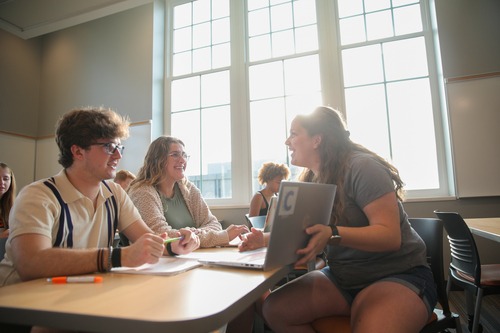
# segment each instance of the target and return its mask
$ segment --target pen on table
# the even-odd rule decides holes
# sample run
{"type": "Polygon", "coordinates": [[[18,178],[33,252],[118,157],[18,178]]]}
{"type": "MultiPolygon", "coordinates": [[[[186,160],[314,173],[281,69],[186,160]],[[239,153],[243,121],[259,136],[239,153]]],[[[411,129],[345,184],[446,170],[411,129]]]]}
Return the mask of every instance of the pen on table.
{"type": "Polygon", "coordinates": [[[179,236],[181,237],[170,238],[165,240],[164,243],[165,244],[166,244],[176,241],[184,239],[184,236],[179,236]]]}
{"type": "Polygon", "coordinates": [[[103,278],[100,276],[59,276],[57,277],[47,278],[47,282],[50,282],[54,284],[76,283],[99,283],[103,281],[103,278]]]}

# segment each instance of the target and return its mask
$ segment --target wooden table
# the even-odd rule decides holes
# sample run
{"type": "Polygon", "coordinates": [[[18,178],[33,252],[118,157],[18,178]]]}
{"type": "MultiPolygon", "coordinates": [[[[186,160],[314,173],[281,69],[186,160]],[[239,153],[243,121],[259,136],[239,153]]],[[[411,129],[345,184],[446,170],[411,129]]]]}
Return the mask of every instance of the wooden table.
{"type": "Polygon", "coordinates": [[[500,242],[500,218],[484,218],[464,219],[466,223],[469,227],[472,233],[497,242],[500,242]]]}
{"type": "MultiPolygon", "coordinates": [[[[93,332],[149,332],[208,332],[221,328],[260,297],[265,291],[273,286],[290,271],[290,267],[282,267],[268,272],[246,269],[208,267],[204,266],[173,276],[160,276],[110,273],[101,275],[105,278],[103,283],[93,284],[81,283],[57,285],[49,284],[44,278],[0,288],[0,322],[29,325],[36,325],[93,332]]],[[[222,249],[229,252],[236,249],[222,249]]]]}

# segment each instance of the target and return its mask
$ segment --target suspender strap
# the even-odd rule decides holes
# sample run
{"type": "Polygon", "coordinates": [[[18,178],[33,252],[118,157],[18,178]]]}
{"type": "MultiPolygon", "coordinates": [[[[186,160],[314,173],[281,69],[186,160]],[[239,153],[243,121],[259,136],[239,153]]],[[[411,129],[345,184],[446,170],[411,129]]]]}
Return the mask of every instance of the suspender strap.
{"type": "Polygon", "coordinates": [[[118,224],[118,210],[116,200],[113,193],[107,183],[103,180],[102,182],[106,187],[113,195],[109,198],[107,199],[105,203],[108,217],[108,232],[109,238],[108,240],[109,246],[112,246],[114,241],[114,236],[116,232],[118,224]],[[114,215],[113,224],[111,221],[111,217],[112,215],[110,210],[109,199],[111,199],[112,206],[113,206],[114,215]]]}
{"type": "MultiPolygon", "coordinates": [[[[61,207],[61,213],[59,219],[59,225],[55,242],[52,246],[56,247],[60,247],[63,245],[65,236],[65,224],[67,227],[66,247],[73,248],[73,225],[71,216],[68,205],[65,203],[56,187],[54,178],[51,178],[43,182],[53,193],[57,199],[61,207]]],[[[114,240],[114,236],[118,225],[118,208],[116,200],[113,193],[108,185],[103,181],[103,183],[113,195],[105,201],[105,205],[107,213],[108,246],[112,246],[114,240]]]]}
{"type": "Polygon", "coordinates": [[[73,225],[71,217],[68,206],[64,201],[61,196],[59,192],[55,186],[55,182],[53,178],[49,180],[44,181],[44,183],[53,193],[57,199],[60,204],[61,208],[61,212],[59,220],[59,225],[57,234],[55,242],[53,245],[55,247],[61,247],[63,242],[65,221],[67,224],[68,233],[67,240],[67,247],[72,249],[73,245],[73,225]]]}

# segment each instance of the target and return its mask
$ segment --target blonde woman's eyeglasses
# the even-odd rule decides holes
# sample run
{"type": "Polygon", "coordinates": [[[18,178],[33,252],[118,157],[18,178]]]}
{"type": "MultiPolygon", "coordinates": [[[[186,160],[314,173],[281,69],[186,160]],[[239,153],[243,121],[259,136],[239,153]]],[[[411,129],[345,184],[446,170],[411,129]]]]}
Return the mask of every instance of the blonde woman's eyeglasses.
{"type": "Polygon", "coordinates": [[[190,156],[185,153],[186,152],[175,151],[170,153],[169,152],[168,156],[173,157],[176,161],[180,159],[182,157],[184,160],[189,161],[190,156]]]}

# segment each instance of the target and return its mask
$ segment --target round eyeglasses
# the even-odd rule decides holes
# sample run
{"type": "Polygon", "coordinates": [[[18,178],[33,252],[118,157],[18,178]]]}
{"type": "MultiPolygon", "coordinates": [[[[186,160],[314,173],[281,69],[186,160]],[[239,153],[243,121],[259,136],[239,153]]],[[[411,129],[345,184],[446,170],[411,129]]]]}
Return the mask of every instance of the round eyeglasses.
{"type": "Polygon", "coordinates": [[[180,159],[182,157],[184,160],[189,161],[190,156],[185,153],[186,152],[175,151],[170,153],[169,152],[168,156],[173,157],[176,161],[180,159]]]}

